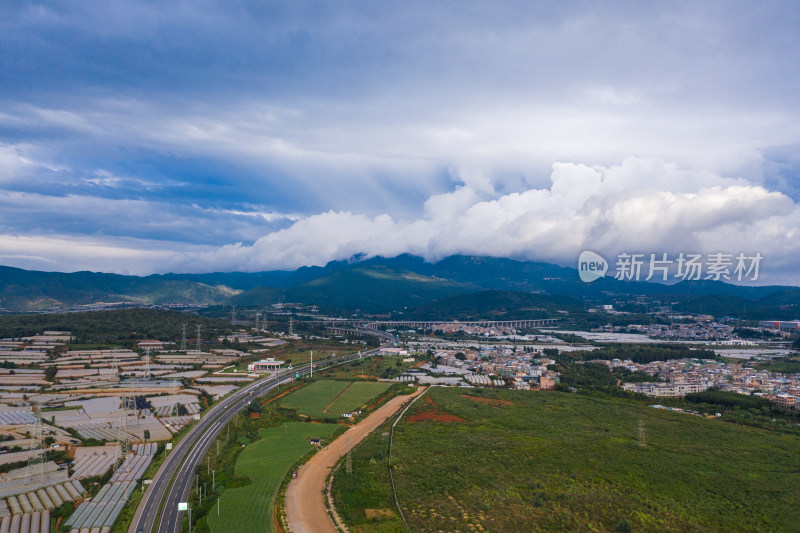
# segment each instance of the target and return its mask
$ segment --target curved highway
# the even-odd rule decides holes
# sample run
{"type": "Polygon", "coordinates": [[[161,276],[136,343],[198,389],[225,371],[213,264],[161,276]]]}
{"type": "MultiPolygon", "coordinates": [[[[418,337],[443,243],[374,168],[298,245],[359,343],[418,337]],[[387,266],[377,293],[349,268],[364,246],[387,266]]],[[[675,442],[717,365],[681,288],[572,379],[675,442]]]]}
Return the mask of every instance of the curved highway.
{"type": "MultiPolygon", "coordinates": [[[[187,502],[194,479],[196,468],[220,432],[251,399],[262,395],[281,384],[291,381],[296,373],[306,375],[310,373],[310,364],[304,364],[292,370],[286,370],[269,378],[257,380],[238,390],[218,402],[202,416],[200,420],[181,439],[165,459],[142,498],[131,522],[128,533],[156,532],[161,533],[180,533],[184,511],[178,512],[178,502],[187,502]]],[[[315,371],[377,354],[380,348],[357,354],[350,354],[322,360],[313,367],[315,371]]],[[[396,343],[396,338],[389,333],[371,328],[359,328],[365,333],[381,338],[387,344],[396,343]]]]}

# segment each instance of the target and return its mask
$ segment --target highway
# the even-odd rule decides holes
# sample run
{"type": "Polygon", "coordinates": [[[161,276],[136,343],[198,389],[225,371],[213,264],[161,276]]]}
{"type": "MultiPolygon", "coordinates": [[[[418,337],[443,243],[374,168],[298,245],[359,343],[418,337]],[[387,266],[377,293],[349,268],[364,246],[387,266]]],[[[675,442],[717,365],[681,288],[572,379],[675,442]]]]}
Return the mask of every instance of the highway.
{"type": "MultiPolygon", "coordinates": [[[[221,431],[250,400],[264,394],[283,383],[291,382],[296,373],[307,375],[311,370],[310,365],[305,364],[290,370],[283,371],[271,377],[257,380],[238,390],[221,400],[205,413],[201,418],[181,439],[165,459],[142,498],[128,529],[129,533],[157,532],[162,533],[180,533],[184,511],[178,512],[178,502],[187,502],[194,480],[196,468],[221,431]]],[[[361,358],[375,355],[380,348],[357,354],[349,354],[321,360],[313,366],[315,371],[345,363],[361,358]]],[[[360,328],[366,333],[377,336],[390,345],[396,342],[396,338],[389,333],[371,328],[360,328]]]]}

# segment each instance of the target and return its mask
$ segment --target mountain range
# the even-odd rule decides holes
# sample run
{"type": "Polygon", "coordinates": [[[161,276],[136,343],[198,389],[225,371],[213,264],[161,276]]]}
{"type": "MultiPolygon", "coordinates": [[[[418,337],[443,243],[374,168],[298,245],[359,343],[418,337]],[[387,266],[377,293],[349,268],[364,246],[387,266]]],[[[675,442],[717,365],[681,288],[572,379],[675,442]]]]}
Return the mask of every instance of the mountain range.
{"type": "MultiPolygon", "coordinates": [[[[795,317],[800,300],[800,288],[781,286],[745,286],[705,280],[666,284],[617,280],[607,276],[589,284],[581,282],[575,269],[544,263],[489,257],[451,256],[433,264],[413,255],[401,255],[393,258],[373,257],[331,262],[324,266],[302,267],[294,271],[234,272],[137,276],[87,272],[63,273],[31,271],[0,265],[0,306],[8,311],[24,312],[105,302],[127,302],[143,304],[188,304],[258,306],[281,302],[298,302],[349,312],[374,313],[406,312],[410,316],[430,316],[432,303],[457,296],[493,291],[488,299],[498,306],[504,297],[507,305],[546,307],[531,300],[530,295],[536,295],[541,304],[543,296],[569,297],[560,301],[562,306],[584,305],[584,301],[603,303],[624,295],[664,300],[678,310],[724,315],[769,317],[779,319],[795,317]]],[[[453,305],[475,305],[462,302],[453,305]]]]}

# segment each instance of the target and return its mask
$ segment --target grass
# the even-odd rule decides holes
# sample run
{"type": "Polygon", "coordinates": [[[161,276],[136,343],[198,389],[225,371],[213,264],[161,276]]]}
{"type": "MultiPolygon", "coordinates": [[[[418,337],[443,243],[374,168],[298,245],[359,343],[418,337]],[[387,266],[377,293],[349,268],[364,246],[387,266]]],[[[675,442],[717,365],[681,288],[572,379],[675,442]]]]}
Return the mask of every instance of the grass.
{"type": "Polygon", "coordinates": [[[392,384],[387,382],[353,382],[345,389],[341,393],[325,410],[329,413],[340,415],[358,410],[373,398],[385,392],[392,384]]]}
{"type": "MultiPolygon", "coordinates": [[[[800,485],[796,474],[800,469],[800,437],[711,419],[649,408],[646,403],[624,399],[587,397],[570,393],[472,390],[468,394],[462,389],[435,388],[412,407],[396,429],[392,464],[399,498],[412,531],[519,531],[522,523],[526,531],[614,531],[621,527],[636,531],[799,531],[800,511],[795,504],[800,485]],[[408,422],[412,415],[432,411],[457,417],[463,422],[437,422],[434,417],[416,417],[421,422],[408,422]],[[639,441],[639,421],[644,431],[644,442],[639,441]]],[[[391,508],[391,490],[385,479],[382,443],[373,436],[353,453],[353,484],[347,486],[347,474],[338,473],[334,490],[354,531],[394,531],[397,519],[367,518],[366,509],[391,508]]]]}
{"type": "Polygon", "coordinates": [[[314,418],[327,418],[336,416],[323,411],[325,407],[335,400],[338,396],[350,383],[346,381],[324,380],[318,380],[303,388],[290,394],[281,400],[280,405],[283,407],[295,409],[300,413],[307,415],[314,418]]]}
{"type": "Polygon", "coordinates": [[[281,400],[280,405],[285,408],[295,409],[300,413],[317,419],[339,418],[342,414],[352,412],[359,409],[373,399],[386,391],[393,384],[386,382],[353,382],[334,380],[318,380],[303,388],[290,394],[281,400]]]}
{"type": "Polygon", "coordinates": [[[390,424],[388,423],[369,436],[352,452],[352,472],[348,474],[342,464],[334,476],[333,492],[336,508],[342,518],[352,531],[369,531],[375,533],[397,533],[407,531],[397,512],[391,489],[388,467],[388,455],[389,437],[382,435],[390,431],[390,424]]]}
{"type": "Polygon", "coordinates": [[[414,364],[410,362],[402,362],[402,359],[395,356],[375,356],[358,360],[351,363],[323,371],[320,375],[326,377],[350,379],[361,379],[376,380],[380,378],[392,378],[409,369],[414,364]]]}
{"type": "Polygon", "coordinates": [[[74,406],[69,406],[53,407],[40,410],[43,414],[47,413],[56,412],[66,411],[79,410],[83,408],[78,405],[74,406]]]}
{"type": "Polygon", "coordinates": [[[311,424],[296,422],[288,422],[276,427],[259,430],[260,439],[248,445],[237,458],[234,475],[248,477],[252,483],[247,485],[228,489],[223,492],[220,499],[220,515],[214,507],[208,514],[207,522],[211,532],[223,532],[236,531],[237,533],[275,531],[274,504],[278,489],[292,465],[314,447],[307,442],[311,438],[327,438],[338,428],[333,424],[311,424]]]}
{"type": "Polygon", "coordinates": [[[792,358],[785,358],[785,359],[769,362],[759,363],[753,366],[755,369],[777,373],[792,374],[800,372],[800,361],[792,358]]]}
{"type": "Polygon", "coordinates": [[[290,360],[293,366],[297,366],[301,364],[309,362],[311,357],[311,352],[313,352],[314,362],[321,362],[334,354],[339,355],[350,353],[365,348],[326,339],[290,339],[286,344],[271,348],[266,352],[259,354],[258,358],[269,357],[273,357],[279,360],[290,360]]]}

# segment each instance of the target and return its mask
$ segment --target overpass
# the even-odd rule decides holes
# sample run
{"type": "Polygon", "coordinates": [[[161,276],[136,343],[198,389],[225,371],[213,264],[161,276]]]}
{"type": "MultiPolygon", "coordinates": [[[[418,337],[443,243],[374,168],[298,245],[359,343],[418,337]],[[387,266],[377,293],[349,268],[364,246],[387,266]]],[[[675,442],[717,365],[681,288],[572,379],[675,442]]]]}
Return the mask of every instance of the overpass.
{"type": "Polygon", "coordinates": [[[326,329],[333,331],[340,330],[344,332],[354,333],[345,326],[374,328],[378,328],[382,326],[405,327],[424,330],[431,330],[438,326],[447,325],[447,326],[482,327],[488,328],[495,327],[508,327],[516,329],[546,327],[555,325],[558,319],[554,318],[499,321],[486,320],[472,321],[372,321],[349,319],[331,319],[322,320],[326,324],[337,324],[326,329]]]}

